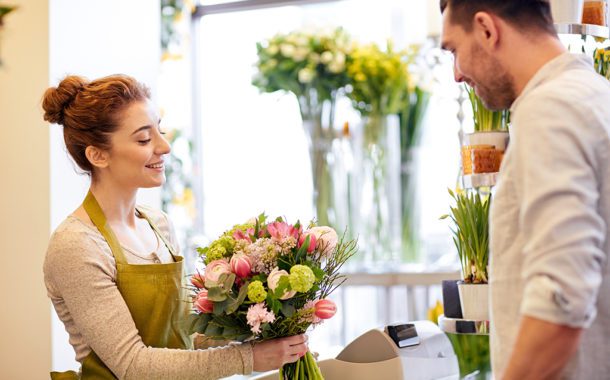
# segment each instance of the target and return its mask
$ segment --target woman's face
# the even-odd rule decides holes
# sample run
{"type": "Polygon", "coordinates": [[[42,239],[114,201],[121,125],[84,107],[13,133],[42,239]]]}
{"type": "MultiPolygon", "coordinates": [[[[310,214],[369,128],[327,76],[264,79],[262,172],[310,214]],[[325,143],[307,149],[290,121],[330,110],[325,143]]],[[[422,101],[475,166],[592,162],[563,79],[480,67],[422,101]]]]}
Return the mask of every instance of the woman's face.
{"type": "Polygon", "coordinates": [[[129,188],[144,188],[157,187],[163,184],[165,180],[164,167],[164,156],[170,152],[170,146],[164,137],[159,125],[160,120],[157,111],[150,100],[133,102],[122,113],[119,120],[119,127],[111,136],[111,148],[108,157],[107,174],[121,186],[129,188]]]}

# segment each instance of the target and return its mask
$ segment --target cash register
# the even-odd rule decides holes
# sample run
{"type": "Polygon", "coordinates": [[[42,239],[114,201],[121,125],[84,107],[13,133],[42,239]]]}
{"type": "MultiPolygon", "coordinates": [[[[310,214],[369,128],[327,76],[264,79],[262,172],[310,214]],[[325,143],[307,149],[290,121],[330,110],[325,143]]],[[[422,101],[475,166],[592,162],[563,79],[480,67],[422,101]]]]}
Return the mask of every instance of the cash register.
{"type": "MultiPolygon", "coordinates": [[[[336,358],[321,360],[318,363],[325,380],[375,380],[379,379],[388,380],[459,380],[459,368],[457,358],[450,342],[446,335],[434,323],[427,321],[416,321],[407,323],[390,325],[379,329],[373,329],[356,338],[343,349],[336,358]]],[[[255,380],[278,380],[278,371],[256,376],[255,380]]]]}

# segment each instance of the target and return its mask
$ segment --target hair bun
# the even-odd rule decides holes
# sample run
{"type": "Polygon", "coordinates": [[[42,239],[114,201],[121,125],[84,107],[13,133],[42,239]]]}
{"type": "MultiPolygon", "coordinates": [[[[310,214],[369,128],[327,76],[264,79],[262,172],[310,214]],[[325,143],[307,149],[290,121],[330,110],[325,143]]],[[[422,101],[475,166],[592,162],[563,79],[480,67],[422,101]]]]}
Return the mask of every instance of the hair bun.
{"type": "Polygon", "coordinates": [[[42,106],[45,112],[44,119],[49,122],[59,124],[63,124],[64,120],[64,111],[70,104],[74,100],[77,95],[88,82],[85,78],[71,75],[73,76],[68,76],[61,81],[57,87],[51,87],[46,90],[43,99],[42,106]]]}

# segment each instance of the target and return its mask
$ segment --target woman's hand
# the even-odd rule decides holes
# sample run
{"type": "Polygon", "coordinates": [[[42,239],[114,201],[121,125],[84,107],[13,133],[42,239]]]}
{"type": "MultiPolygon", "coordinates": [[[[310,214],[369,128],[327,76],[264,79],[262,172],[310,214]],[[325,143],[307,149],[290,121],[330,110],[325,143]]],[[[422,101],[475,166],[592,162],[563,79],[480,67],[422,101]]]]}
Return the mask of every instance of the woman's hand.
{"type": "Polygon", "coordinates": [[[277,369],[288,363],[296,362],[300,357],[304,356],[308,349],[306,335],[297,335],[291,337],[275,339],[254,344],[253,349],[253,371],[262,372],[277,369]]]}

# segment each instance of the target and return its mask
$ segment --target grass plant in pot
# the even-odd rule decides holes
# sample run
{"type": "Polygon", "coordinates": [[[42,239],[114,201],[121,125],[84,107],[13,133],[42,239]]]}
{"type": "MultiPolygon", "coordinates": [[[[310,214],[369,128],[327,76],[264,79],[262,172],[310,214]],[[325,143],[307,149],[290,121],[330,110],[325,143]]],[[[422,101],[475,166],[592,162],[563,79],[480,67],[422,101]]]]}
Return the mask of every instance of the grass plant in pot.
{"type": "Polygon", "coordinates": [[[463,174],[486,173],[499,171],[500,164],[507,146],[509,138],[508,130],[510,121],[510,113],[508,110],[496,111],[489,110],[483,103],[481,99],[477,96],[472,88],[466,87],[472,107],[474,122],[474,132],[466,134],[462,142],[462,158],[463,174]]]}
{"type": "Polygon", "coordinates": [[[491,199],[491,195],[481,195],[474,190],[468,191],[461,190],[457,192],[448,190],[456,205],[450,208],[450,213],[441,217],[443,219],[449,218],[453,223],[453,240],[458,252],[462,271],[462,280],[458,284],[463,319],[474,320],[489,320],[488,269],[489,245],[489,232],[488,219],[491,199]]]}

